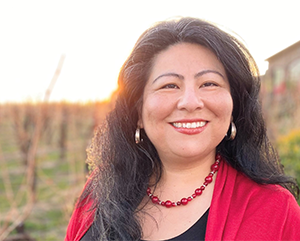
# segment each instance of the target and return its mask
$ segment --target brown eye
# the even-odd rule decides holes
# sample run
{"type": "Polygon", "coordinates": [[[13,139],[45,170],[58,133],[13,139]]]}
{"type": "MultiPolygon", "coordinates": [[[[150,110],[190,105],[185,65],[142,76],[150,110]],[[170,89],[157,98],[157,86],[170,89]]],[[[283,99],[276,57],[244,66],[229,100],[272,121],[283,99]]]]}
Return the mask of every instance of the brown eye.
{"type": "Polygon", "coordinates": [[[179,89],[179,87],[177,85],[173,84],[168,84],[162,87],[165,89],[179,89]]]}
{"type": "Polygon", "coordinates": [[[215,83],[211,82],[206,82],[208,83],[204,83],[201,87],[214,87],[219,86],[215,83]]]}

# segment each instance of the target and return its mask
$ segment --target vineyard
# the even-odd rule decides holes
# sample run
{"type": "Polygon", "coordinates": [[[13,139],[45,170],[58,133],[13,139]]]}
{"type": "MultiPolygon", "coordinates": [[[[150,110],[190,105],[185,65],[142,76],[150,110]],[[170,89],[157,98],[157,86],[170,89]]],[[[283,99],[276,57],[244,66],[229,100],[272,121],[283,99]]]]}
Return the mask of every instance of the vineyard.
{"type": "Polygon", "coordinates": [[[100,103],[78,104],[65,103],[35,104],[30,103],[22,104],[8,104],[0,106],[0,217],[0,240],[25,240],[63,240],[65,233],[66,227],[76,199],[80,193],[88,173],[88,168],[85,163],[86,155],[85,150],[93,134],[95,127],[99,125],[111,107],[110,102],[98,102],[100,103]],[[36,129],[40,129],[39,134],[36,129]]]}
{"type": "MultiPolygon", "coordinates": [[[[85,182],[89,168],[85,163],[86,155],[86,150],[95,129],[104,119],[106,114],[113,108],[113,102],[96,102],[83,104],[62,102],[60,103],[29,103],[0,105],[0,240],[63,240],[68,222],[76,200],[80,193],[85,182]]],[[[267,122],[269,136],[278,150],[287,173],[300,179],[300,125],[299,121],[300,116],[299,101],[298,95],[290,95],[285,97],[262,96],[265,118],[267,122]]]]}

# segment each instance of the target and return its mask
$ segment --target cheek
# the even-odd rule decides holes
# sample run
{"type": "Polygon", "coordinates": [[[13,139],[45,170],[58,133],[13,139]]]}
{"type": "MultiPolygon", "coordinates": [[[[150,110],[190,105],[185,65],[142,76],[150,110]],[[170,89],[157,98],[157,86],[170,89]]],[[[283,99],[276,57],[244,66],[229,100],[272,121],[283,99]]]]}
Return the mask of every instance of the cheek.
{"type": "Polygon", "coordinates": [[[220,111],[225,118],[227,119],[227,118],[231,119],[233,108],[233,103],[231,98],[227,98],[229,99],[223,101],[219,104],[220,108],[220,111]]]}
{"type": "Polygon", "coordinates": [[[226,103],[227,109],[226,107],[228,114],[230,115],[230,119],[231,118],[233,110],[233,100],[231,94],[228,94],[228,97],[226,103]]]}
{"type": "Polygon", "coordinates": [[[156,125],[166,117],[169,115],[173,108],[172,107],[172,101],[168,98],[165,96],[153,94],[150,95],[143,99],[142,115],[143,129],[149,125],[156,124],[156,125]]]}
{"type": "Polygon", "coordinates": [[[143,108],[142,109],[142,113],[143,123],[148,122],[152,119],[155,118],[156,118],[163,112],[164,106],[164,105],[159,104],[161,103],[158,98],[152,98],[151,100],[149,99],[144,100],[143,108]]]}
{"type": "Polygon", "coordinates": [[[209,100],[210,106],[211,108],[215,110],[216,111],[214,111],[216,115],[221,117],[225,119],[231,118],[232,113],[233,109],[233,101],[231,96],[229,92],[222,91],[215,95],[214,94],[214,98],[212,98],[209,100]]]}

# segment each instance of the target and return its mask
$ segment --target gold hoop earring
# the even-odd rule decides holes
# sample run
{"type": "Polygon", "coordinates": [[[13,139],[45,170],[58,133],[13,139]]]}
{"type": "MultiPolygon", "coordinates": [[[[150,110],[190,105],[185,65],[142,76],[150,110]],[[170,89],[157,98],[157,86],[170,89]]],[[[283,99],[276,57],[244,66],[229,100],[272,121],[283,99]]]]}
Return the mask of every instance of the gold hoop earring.
{"type": "Polygon", "coordinates": [[[135,143],[138,144],[141,142],[142,142],[142,140],[140,136],[140,129],[138,126],[135,132],[135,143]]]}
{"type": "Polygon", "coordinates": [[[235,125],[233,121],[232,120],[231,125],[230,136],[228,137],[228,133],[225,135],[229,138],[227,138],[227,140],[231,140],[231,141],[235,139],[237,132],[236,126],[235,125]]]}

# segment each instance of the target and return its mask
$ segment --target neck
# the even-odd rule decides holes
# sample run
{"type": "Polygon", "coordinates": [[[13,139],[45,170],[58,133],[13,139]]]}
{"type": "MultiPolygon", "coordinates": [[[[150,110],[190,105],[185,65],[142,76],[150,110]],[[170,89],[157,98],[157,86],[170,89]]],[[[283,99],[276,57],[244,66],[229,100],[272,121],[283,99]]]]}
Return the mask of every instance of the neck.
{"type": "Polygon", "coordinates": [[[164,182],[168,182],[169,179],[172,182],[185,182],[191,181],[194,179],[198,179],[207,175],[210,171],[210,167],[215,161],[216,155],[215,151],[200,158],[195,158],[191,157],[185,158],[162,158],[163,167],[162,180],[164,182]]]}
{"type": "MultiPolygon", "coordinates": [[[[202,185],[205,178],[211,171],[211,166],[215,161],[215,153],[210,154],[212,155],[208,155],[204,158],[196,160],[187,160],[186,163],[182,163],[177,164],[178,161],[174,162],[167,162],[164,160],[162,160],[163,164],[163,171],[162,176],[154,191],[156,195],[159,195],[162,200],[166,198],[176,200],[181,197],[191,195],[197,187],[199,187],[202,185]]],[[[214,176],[213,181],[210,185],[210,188],[213,188],[215,179],[214,176]]]]}

